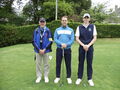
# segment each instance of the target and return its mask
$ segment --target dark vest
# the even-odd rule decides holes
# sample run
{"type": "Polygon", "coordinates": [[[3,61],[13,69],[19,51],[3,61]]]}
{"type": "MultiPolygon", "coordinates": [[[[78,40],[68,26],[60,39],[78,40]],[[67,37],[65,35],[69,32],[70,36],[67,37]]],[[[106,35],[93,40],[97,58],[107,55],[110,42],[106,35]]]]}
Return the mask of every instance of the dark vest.
{"type": "Polygon", "coordinates": [[[82,25],[79,26],[79,36],[80,34],[79,38],[82,43],[87,44],[88,44],[92,41],[93,37],[93,33],[94,25],[93,24],[89,24],[87,28],[86,28],[82,25]]]}

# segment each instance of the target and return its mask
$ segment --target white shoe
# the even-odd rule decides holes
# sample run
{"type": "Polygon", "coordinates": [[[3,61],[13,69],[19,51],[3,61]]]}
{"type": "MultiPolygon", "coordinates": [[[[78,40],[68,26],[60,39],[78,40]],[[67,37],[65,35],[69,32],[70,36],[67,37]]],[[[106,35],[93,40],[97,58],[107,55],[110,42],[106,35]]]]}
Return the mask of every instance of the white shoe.
{"type": "Polygon", "coordinates": [[[68,84],[72,84],[72,82],[71,78],[67,78],[68,84]]]}
{"type": "Polygon", "coordinates": [[[36,79],[36,83],[39,83],[41,79],[41,77],[39,77],[36,79]]]}
{"type": "Polygon", "coordinates": [[[49,78],[48,77],[44,77],[45,83],[48,83],[49,82],[49,78]]]}
{"type": "Polygon", "coordinates": [[[88,82],[90,86],[94,86],[94,84],[92,80],[93,79],[89,80],[88,81],[88,82]]]}
{"type": "Polygon", "coordinates": [[[60,79],[61,78],[56,78],[54,81],[54,83],[58,83],[60,79]]]}
{"type": "Polygon", "coordinates": [[[82,80],[78,78],[76,81],[76,85],[79,85],[80,84],[82,80]]]}

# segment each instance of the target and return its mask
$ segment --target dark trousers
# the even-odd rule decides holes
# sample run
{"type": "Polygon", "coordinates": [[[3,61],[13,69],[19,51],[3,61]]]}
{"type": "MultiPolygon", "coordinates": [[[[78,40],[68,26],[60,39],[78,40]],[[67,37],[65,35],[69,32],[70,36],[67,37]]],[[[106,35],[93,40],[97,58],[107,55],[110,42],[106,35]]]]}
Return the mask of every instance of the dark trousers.
{"type": "Polygon", "coordinates": [[[92,67],[93,53],[93,46],[89,47],[89,49],[86,53],[82,46],[80,46],[79,49],[79,59],[78,72],[78,78],[82,79],[83,75],[84,67],[85,56],[86,57],[87,63],[87,74],[88,80],[92,79],[92,75],[93,71],[92,67]]]}
{"type": "MultiPolygon", "coordinates": [[[[67,74],[67,78],[70,78],[71,76],[71,49],[64,49],[64,57],[66,68],[67,74]]],[[[57,48],[56,51],[56,77],[60,78],[58,77],[60,77],[61,67],[62,60],[63,56],[63,50],[61,48],[57,48]]]]}

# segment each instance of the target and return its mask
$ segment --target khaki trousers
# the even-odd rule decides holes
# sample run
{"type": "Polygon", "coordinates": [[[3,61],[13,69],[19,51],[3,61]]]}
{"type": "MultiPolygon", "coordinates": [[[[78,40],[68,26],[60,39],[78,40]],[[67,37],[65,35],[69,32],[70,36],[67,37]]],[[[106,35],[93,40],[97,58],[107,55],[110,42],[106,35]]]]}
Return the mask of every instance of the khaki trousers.
{"type": "Polygon", "coordinates": [[[48,77],[49,70],[49,66],[48,62],[49,58],[48,54],[41,55],[38,53],[36,53],[36,76],[38,77],[42,77],[42,64],[44,64],[44,77],[48,77]]]}

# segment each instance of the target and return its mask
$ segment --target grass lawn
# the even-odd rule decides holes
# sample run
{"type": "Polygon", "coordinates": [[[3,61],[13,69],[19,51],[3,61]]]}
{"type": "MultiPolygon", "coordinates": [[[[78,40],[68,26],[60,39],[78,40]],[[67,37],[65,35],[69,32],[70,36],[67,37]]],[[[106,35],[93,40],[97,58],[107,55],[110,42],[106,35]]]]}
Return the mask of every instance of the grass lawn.
{"type": "Polygon", "coordinates": [[[44,79],[42,78],[41,82],[38,84],[35,83],[36,75],[35,70],[34,53],[32,44],[21,44],[7,47],[1,48],[0,49],[0,90],[120,90],[120,39],[98,39],[94,46],[95,49],[94,50],[93,73],[93,80],[95,84],[95,86],[94,87],[90,87],[87,82],[86,67],[86,63],[84,73],[83,80],[81,84],[77,86],[76,84],[75,86],[75,82],[77,78],[78,59],[78,44],[76,43],[73,44],[72,49],[72,77],[71,77],[73,81],[72,85],[68,85],[66,79],[66,74],[65,72],[63,77],[64,79],[64,84],[61,88],[60,86],[60,82],[59,84],[54,84],[55,74],[55,69],[56,65],[55,60],[55,54],[56,46],[57,45],[53,44],[53,52],[49,54],[53,56],[52,60],[49,60],[50,66],[50,71],[49,76],[50,82],[47,84],[44,83],[44,79]]]}

